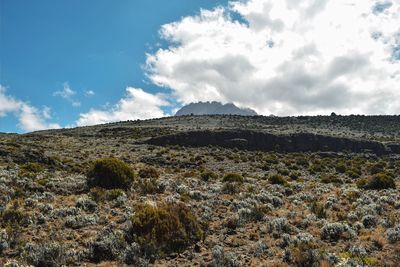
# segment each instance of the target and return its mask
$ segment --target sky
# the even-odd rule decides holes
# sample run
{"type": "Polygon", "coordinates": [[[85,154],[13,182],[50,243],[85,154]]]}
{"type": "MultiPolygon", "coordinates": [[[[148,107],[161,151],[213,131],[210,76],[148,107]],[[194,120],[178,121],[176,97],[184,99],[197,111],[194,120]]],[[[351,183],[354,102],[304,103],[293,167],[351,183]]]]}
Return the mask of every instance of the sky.
{"type": "Polygon", "coordinates": [[[38,0],[34,1],[14,0],[0,0],[0,132],[15,132],[22,133],[44,129],[83,126],[118,121],[154,118],[173,115],[180,107],[191,102],[210,101],[231,102],[241,107],[248,107],[264,115],[274,114],[279,116],[340,114],[400,114],[400,0],[284,0],[280,1],[264,0],[118,0],[38,0]]]}

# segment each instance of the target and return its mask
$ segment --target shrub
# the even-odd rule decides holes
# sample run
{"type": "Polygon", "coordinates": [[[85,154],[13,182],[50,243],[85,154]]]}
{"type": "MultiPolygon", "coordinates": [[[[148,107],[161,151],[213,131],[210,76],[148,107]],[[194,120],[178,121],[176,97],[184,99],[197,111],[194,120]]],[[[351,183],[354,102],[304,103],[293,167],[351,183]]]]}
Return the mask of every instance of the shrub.
{"type": "Polygon", "coordinates": [[[151,194],[160,193],[164,192],[165,188],[165,185],[160,183],[159,183],[158,179],[152,178],[142,178],[144,179],[140,179],[136,185],[142,194],[151,194]]]}
{"type": "Polygon", "coordinates": [[[399,241],[400,241],[400,224],[398,224],[398,225],[394,227],[387,230],[386,233],[387,238],[390,243],[395,243],[399,241]]]}
{"type": "Polygon", "coordinates": [[[205,171],[201,173],[200,176],[203,181],[215,180],[218,179],[218,174],[215,173],[211,171],[205,171]]]}
{"type": "Polygon", "coordinates": [[[112,230],[112,227],[105,227],[99,234],[89,245],[89,256],[91,260],[97,263],[101,261],[108,260],[114,260],[118,258],[121,252],[126,245],[122,235],[112,230]]]}
{"type": "Polygon", "coordinates": [[[386,163],[382,161],[377,163],[376,163],[368,167],[370,174],[371,172],[371,175],[377,174],[383,172],[386,166],[386,163]]]}
{"type": "Polygon", "coordinates": [[[90,225],[94,225],[97,224],[98,218],[98,216],[96,215],[79,215],[75,216],[68,216],[65,222],[65,226],[69,228],[76,229],[82,228],[90,225]]]}
{"type": "Polygon", "coordinates": [[[345,173],[347,169],[346,165],[344,164],[346,163],[341,162],[339,163],[335,166],[336,171],[340,173],[345,173]]]}
{"type": "Polygon", "coordinates": [[[139,170],[139,176],[142,178],[158,178],[159,176],[159,174],[157,170],[153,167],[147,167],[139,170]]]}
{"type": "Polygon", "coordinates": [[[323,204],[315,202],[313,202],[310,209],[318,218],[323,219],[321,218],[326,218],[326,211],[323,204]]]}
{"type": "Polygon", "coordinates": [[[237,173],[229,173],[225,174],[223,178],[223,182],[234,182],[243,183],[244,181],[244,180],[243,176],[237,173]]]}
{"type": "Polygon", "coordinates": [[[96,202],[109,201],[115,200],[119,197],[124,195],[125,194],[123,190],[119,189],[113,189],[107,190],[103,188],[99,187],[93,187],[95,188],[91,188],[90,193],[91,198],[96,202]]]}
{"type": "Polygon", "coordinates": [[[287,183],[286,179],[282,176],[278,174],[273,174],[275,175],[271,175],[268,180],[271,184],[275,184],[286,185],[287,183]]]}
{"type": "Polygon", "coordinates": [[[4,211],[3,211],[0,217],[1,219],[0,221],[2,226],[5,227],[8,225],[9,226],[16,226],[25,225],[28,223],[29,217],[28,215],[19,210],[13,209],[8,209],[4,211]]]}
{"type": "Polygon", "coordinates": [[[292,180],[298,180],[299,179],[301,175],[300,172],[291,172],[289,176],[292,180]]]}
{"type": "Polygon", "coordinates": [[[240,189],[239,191],[240,187],[239,188],[238,183],[225,183],[222,188],[221,191],[226,194],[234,194],[239,193],[240,189]]]}
{"type": "Polygon", "coordinates": [[[323,177],[322,175],[321,182],[324,183],[334,183],[339,184],[343,182],[340,178],[335,175],[324,175],[323,177]]]}
{"type": "Polygon", "coordinates": [[[26,163],[20,167],[19,176],[23,176],[32,178],[33,177],[37,174],[43,171],[44,171],[44,167],[41,165],[37,163],[26,163]]]}
{"type": "Polygon", "coordinates": [[[350,239],[356,236],[356,233],[351,229],[349,225],[337,222],[335,223],[329,223],[323,226],[321,230],[321,239],[326,240],[333,241],[337,241],[340,239],[350,239]]]}
{"type": "Polygon", "coordinates": [[[24,249],[24,254],[27,262],[35,266],[41,266],[52,267],[63,266],[66,262],[66,255],[64,247],[56,243],[44,244],[39,244],[27,243],[24,249]]]}
{"type": "Polygon", "coordinates": [[[361,172],[359,170],[355,169],[349,169],[351,170],[347,170],[345,173],[351,178],[355,179],[361,176],[361,172]]]}
{"type": "Polygon", "coordinates": [[[181,203],[177,204],[161,204],[158,206],[153,206],[149,204],[139,206],[131,221],[132,224],[128,235],[133,238],[131,241],[137,242],[140,246],[146,250],[153,251],[162,255],[174,252],[182,252],[186,247],[195,242],[200,240],[202,236],[202,230],[196,218],[184,204],[181,203]]]}
{"type": "Polygon", "coordinates": [[[291,249],[292,261],[295,265],[296,266],[320,266],[319,263],[321,259],[321,256],[318,250],[318,246],[315,243],[311,242],[300,242],[290,246],[291,249]]]}
{"type": "Polygon", "coordinates": [[[27,163],[21,166],[21,170],[28,172],[37,173],[44,171],[44,167],[41,165],[37,163],[27,163]]]}
{"type": "Polygon", "coordinates": [[[96,187],[96,186],[108,189],[113,189],[118,188],[125,189],[129,189],[133,181],[135,176],[133,170],[127,164],[120,160],[115,158],[103,158],[95,161],[93,165],[90,169],[87,175],[88,179],[88,185],[91,187],[96,187]]]}
{"type": "Polygon", "coordinates": [[[288,171],[290,170],[284,169],[279,169],[278,172],[279,174],[287,176],[287,174],[288,176],[290,172],[288,171]]]}
{"type": "Polygon", "coordinates": [[[374,190],[379,190],[391,188],[395,188],[395,183],[393,178],[384,173],[379,173],[373,176],[372,176],[367,179],[364,178],[357,181],[357,186],[360,188],[374,190]]]}

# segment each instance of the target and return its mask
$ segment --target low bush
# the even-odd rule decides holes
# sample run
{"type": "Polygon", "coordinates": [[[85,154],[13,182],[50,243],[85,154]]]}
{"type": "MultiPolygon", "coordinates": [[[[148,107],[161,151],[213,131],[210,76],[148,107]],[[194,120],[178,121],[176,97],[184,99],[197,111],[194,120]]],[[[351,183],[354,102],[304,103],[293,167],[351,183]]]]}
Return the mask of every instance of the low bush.
{"type": "Polygon", "coordinates": [[[230,195],[236,194],[240,192],[240,184],[236,182],[232,182],[234,183],[225,183],[221,189],[222,192],[226,194],[232,194],[230,195]]]}
{"type": "Polygon", "coordinates": [[[292,180],[298,180],[300,178],[301,174],[300,172],[291,172],[289,176],[292,180]]]}
{"type": "Polygon", "coordinates": [[[332,183],[339,184],[343,183],[342,178],[341,180],[338,176],[334,175],[325,175],[321,177],[321,182],[324,183],[332,183]]]}
{"type": "Polygon", "coordinates": [[[93,200],[97,202],[108,201],[116,200],[119,197],[124,195],[125,194],[123,190],[119,189],[113,189],[107,190],[103,188],[99,187],[95,187],[90,190],[90,195],[93,200]]]}
{"type": "Polygon", "coordinates": [[[335,166],[336,171],[340,173],[345,173],[347,169],[346,165],[344,164],[346,163],[341,162],[339,163],[335,166]]]}
{"type": "Polygon", "coordinates": [[[395,188],[395,184],[394,179],[390,176],[384,173],[379,173],[377,174],[372,176],[367,179],[368,178],[363,178],[358,180],[356,185],[360,188],[371,190],[380,190],[384,189],[395,188]]]}
{"type": "Polygon", "coordinates": [[[155,178],[142,178],[144,179],[140,179],[135,185],[139,190],[142,194],[151,194],[160,193],[164,192],[165,188],[165,185],[159,182],[159,180],[155,178]]]}
{"type": "Polygon", "coordinates": [[[159,204],[157,207],[149,204],[142,205],[138,207],[136,212],[131,219],[131,227],[129,231],[129,237],[130,241],[139,243],[145,251],[152,251],[157,254],[163,255],[175,252],[181,252],[189,245],[201,239],[203,234],[199,223],[197,219],[183,203],[177,204],[159,204]]]}
{"type": "Polygon", "coordinates": [[[20,167],[19,174],[19,176],[23,177],[27,177],[31,178],[35,177],[38,173],[43,172],[45,169],[41,164],[37,163],[26,163],[20,167]]]}
{"type": "Polygon", "coordinates": [[[225,174],[223,178],[223,182],[234,182],[243,183],[244,181],[244,180],[243,176],[237,173],[229,173],[225,174]]]}
{"type": "Polygon", "coordinates": [[[130,166],[118,159],[114,158],[103,158],[95,161],[93,165],[90,169],[87,175],[88,181],[88,185],[91,187],[100,187],[108,189],[113,189],[118,188],[125,189],[129,189],[135,177],[134,173],[130,166]]]}
{"type": "Polygon", "coordinates": [[[2,227],[11,226],[22,226],[27,224],[29,220],[29,216],[23,212],[19,210],[15,209],[6,209],[1,213],[0,218],[1,218],[0,222],[2,226],[2,227]]]}
{"type": "Polygon", "coordinates": [[[205,171],[201,173],[200,176],[203,181],[215,180],[218,179],[218,174],[215,173],[211,171],[205,171]]]}
{"type": "Polygon", "coordinates": [[[271,175],[268,179],[268,181],[272,184],[287,185],[287,181],[286,180],[283,176],[278,174],[273,174],[275,175],[271,175]]]}
{"type": "Polygon", "coordinates": [[[28,172],[37,173],[44,171],[44,167],[41,164],[37,163],[27,163],[21,166],[21,170],[28,172]]]}
{"type": "Polygon", "coordinates": [[[318,249],[318,245],[312,242],[300,242],[294,244],[290,246],[292,258],[292,263],[294,263],[296,267],[297,266],[320,266],[320,262],[322,258],[320,251],[318,249]]]}
{"type": "Polygon", "coordinates": [[[89,243],[89,258],[96,263],[98,263],[101,261],[105,261],[109,260],[110,261],[118,259],[122,251],[126,245],[122,234],[113,230],[112,227],[105,227],[98,235],[94,240],[89,243]]]}
{"type": "Polygon", "coordinates": [[[139,170],[139,177],[144,178],[157,178],[159,177],[159,173],[158,172],[155,168],[150,166],[151,167],[146,167],[139,170]]]}
{"type": "Polygon", "coordinates": [[[310,209],[317,217],[321,219],[326,217],[327,216],[326,211],[323,204],[317,202],[313,202],[311,205],[310,209]]]}
{"type": "Polygon", "coordinates": [[[323,226],[321,230],[321,239],[331,241],[337,242],[340,239],[351,239],[355,237],[356,233],[351,228],[348,224],[344,224],[337,222],[333,223],[329,223],[323,226]]]}
{"type": "Polygon", "coordinates": [[[27,243],[24,248],[24,257],[26,261],[34,266],[42,266],[51,267],[64,266],[66,262],[66,252],[63,246],[56,243],[38,244],[31,243],[27,243]]]}

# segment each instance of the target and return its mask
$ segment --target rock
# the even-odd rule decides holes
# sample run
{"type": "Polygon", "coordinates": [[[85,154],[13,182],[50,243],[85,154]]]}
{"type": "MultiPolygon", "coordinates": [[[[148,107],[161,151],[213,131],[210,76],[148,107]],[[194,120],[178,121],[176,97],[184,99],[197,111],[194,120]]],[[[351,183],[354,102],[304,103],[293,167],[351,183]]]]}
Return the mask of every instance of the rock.
{"type": "Polygon", "coordinates": [[[162,146],[167,145],[177,145],[197,147],[202,147],[211,145],[232,148],[236,148],[252,150],[288,152],[305,152],[309,151],[314,152],[337,152],[350,151],[354,153],[361,153],[368,151],[378,155],[393,153],[393,149],[390,149],[381,142],[351,139],[349,138],[336,137],[306,133],[301,133],[285,135],[278,135],[262,132],[247,130],[239,130],[207,131],[193,131],[183,132],[175,134],[162,136],[151,138],[145,142],[149,144],[162,146]]]}

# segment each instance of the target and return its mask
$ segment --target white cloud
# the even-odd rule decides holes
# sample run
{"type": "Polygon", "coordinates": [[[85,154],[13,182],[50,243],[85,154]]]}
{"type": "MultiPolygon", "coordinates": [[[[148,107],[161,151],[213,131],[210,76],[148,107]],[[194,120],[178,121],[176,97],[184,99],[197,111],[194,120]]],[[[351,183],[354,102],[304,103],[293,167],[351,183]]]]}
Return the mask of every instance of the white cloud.
{"type": "Polygon", "coordinates": [[[232,102],[241,106],[248,106],[263,114],[291,115],[302,114],[328,114],[332,111],[343,114],[359,113],[400,114],[400,29],[400,1],[380,2],[373,0],[360,1],[352,0],[289,0],[283,1],[261,0],[249,0],[245,1],[231,1],[227,7],[218,7],[213,10],[201,10],[200,15],[187,17],[179,21],[161,26],[160,36],[169,42],[170,46],[147,55],[146,67],[148,76],[153,83],[170,89],[179,102],[186,104],[191,102],[213,100],[232,102]],[[240,22],[231,18],[241,16],[240,22]]]}
{"type": "Polygon", "coordinates": [[[0,118],[12,113],[17,117],[19,122],[18,127],[25,131],[34,131],[48,129],[53,129],[60,128],[60,125],[55,123],[48,123],[47,120],[51,118],[50,112],[50,108],[45,106],[42,111],[36,108],[23,101],[15,99],[11,96],[6,94],[6,88],[0,85],[0,118]]]}
{"type": "Polygon", "coordinates": [[[18,114],[19,120],[19,126],[24,130],[30,132],[30,131],[34,131],[48,129],[59,129],[61,125],[54,123],[46,123],[44,118],[41,113],[38,109],[29,105],[25,103],[22,103],[21,106],[19,116],[18,114]]]}
{"type": "Polygon", "coordinates": [[[95,95],[95,92],[92,90],[86,90],[84,93],[86,97],[90,97],[95,95]]]}
{"type": "Polygon", "coordinates": [[[115,105],[108,110],[91,109],[88,113],[81,113],[79,120],[75,123],[79,126],[93,125],[111,122],[141,119],[147,119],[166,116],[166,115],[160,107],[169,105],[163,94],[151,94],[146,92],[141,89],[129,87],[126,90],[126,96],[123,98],[115,105]]]}
{"type": "Polygon", "coordinates": [[[59,96],[64,99],[70,102],[73,107],[78,107],[82,104],[78,101],[74,100],[74,98],[72,98],[76,95],[76,91],[72,90],[70,86],[66,81],[63,85],[63,89],[55,92],[54,91],[53,96],[59,96]]]}
{"type": "Polygon", "coordinates": [[[18,101],[11,97],[6,95],[6,88],[0,85],[0,118],[5,116],[10,112],[14,112],[20,109],[20,101],[18,101]]]}

